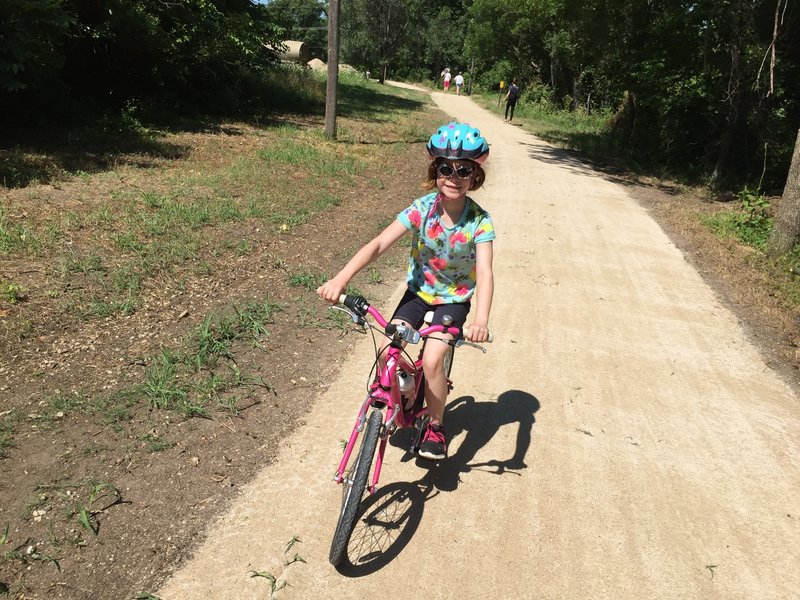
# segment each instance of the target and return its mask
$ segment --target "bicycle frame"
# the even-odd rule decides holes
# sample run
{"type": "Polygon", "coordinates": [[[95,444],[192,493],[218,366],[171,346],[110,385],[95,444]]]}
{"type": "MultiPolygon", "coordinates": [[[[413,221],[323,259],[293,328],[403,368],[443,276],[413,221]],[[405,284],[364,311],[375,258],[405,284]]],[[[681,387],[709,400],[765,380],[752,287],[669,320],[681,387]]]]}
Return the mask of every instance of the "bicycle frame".
{"type": "MultiPolygon", "coordinates": [[[[382,426],[380,436],[380,443],[376,455],[371,483],[368,489],[370,494],[375,494],[380,476],[385,449],[389,436],[395,429],[413,426],[418,418],[423,417],[427,414],[427,407],[417,400],[424,395],[422,359],[428,336],[435,333],[444,333],[453,335],[456,340],[461,336],[461,330],[456,327],[440,325],[432,325],[417,331],[400,328],[388,322],[377,309],[364,303],[363,312],[370,315],[383,330],[386,335],[391,335],[390,343],[386,350],[386,359],[383,367],[379,369],[377,381],[378,385],[371,388],[360,409],[342,458],[334,478],[337,483],[342,483],[354,447],[367,418],[370,407],[382,409],[382,426]],[[401,368],[414,378],[414,405],[409,411],[404,407],[397,379],[397,368],[401,368]],[[413,342],[424,340],[417,359],[410,365],[404,356],[403,341],[413,342]]],[[[367,325],[358,307],[348,305],[355,321],[367,325]]],[[[448,378],[448,390],[452,387],[448,378]]]]}

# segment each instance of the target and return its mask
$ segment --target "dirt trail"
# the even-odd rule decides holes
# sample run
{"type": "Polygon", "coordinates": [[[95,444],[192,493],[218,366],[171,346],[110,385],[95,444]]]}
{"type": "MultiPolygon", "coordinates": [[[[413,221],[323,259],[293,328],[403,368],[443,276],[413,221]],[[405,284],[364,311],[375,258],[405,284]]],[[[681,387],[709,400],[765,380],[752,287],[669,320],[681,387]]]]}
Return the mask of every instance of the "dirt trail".
{"type": "Polygon", "coordinates": [[[357,338],[346,370],[315,403],[307,424],[288,439],[277,461],[246,488],[231,510],[211,526],[208,541],[157,594],[165,600],[269,597],[270,582],[248,572],[265,571],[289,584],[275,598],[461,597],[526,598],[790,598],[800,591],[800,471],[800,405],[796,396],[764,363],[737,323],[646,212],[615,185],[568,156],[475,106],[468,98],[433,93],[444,112],[479,127],[492,144],[487,186],[475,196],[493,215],[498,232],[495,267],[497,286],[491,326],[497,340],[486,355],[466,348],[457,354],[447,425],[453,437],[449,459],[434,469],[405,458],[401,448],[389,447],[375,506],[384,508],[356,533],[351,548],[360,561],[346,577],[328,565],[327,555],[341,494],[331,479],[336,464],[371,357],[371,341],[357,338]],[[297,553],[306,561],[284,565],[297,553]],[[285,552],[292,537],[302,540],[285,552]],[[408,585],[386,592],[405,579],[408,585]]]}

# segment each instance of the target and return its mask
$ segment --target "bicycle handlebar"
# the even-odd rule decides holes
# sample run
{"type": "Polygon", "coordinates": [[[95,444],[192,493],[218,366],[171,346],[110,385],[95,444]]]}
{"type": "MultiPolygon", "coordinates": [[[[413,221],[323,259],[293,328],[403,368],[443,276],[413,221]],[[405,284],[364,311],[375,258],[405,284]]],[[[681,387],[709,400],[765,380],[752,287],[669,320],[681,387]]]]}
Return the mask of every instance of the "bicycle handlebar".
{"type": "MultiPolygon", "coordinates": [[[[476,344],[463,339],[463,331],[457,327],[438,325],[432,325],[418,331],[388,322],[379,311],[368,303],[366,299],[360,296],[341,294],[338,301],[358,316],[363,317],[367,314],[371,315],[387,334],[392,335],[398,330],[401,337],[409,343],[416,344],[420,339],[434,333],[445,333],[455,336],[456,345],[469,345],[481,348],[476,344]]],[[[485,343],[491,343],[494,335],[490,334],[485,343]]]]}

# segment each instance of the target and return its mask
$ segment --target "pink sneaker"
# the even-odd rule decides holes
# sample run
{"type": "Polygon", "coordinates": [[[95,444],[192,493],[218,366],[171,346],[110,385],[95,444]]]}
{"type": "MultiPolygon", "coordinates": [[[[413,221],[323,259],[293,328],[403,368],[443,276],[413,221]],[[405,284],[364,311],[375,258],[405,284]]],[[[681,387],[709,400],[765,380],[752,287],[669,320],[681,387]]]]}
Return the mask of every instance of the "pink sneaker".
{"type": "Polygon", "coordinates": [[[419,452],[419,456],[431,460],[441,460],[447,457],[447,443],[443,425],[433,425],[429,424],[424,435],[422,443],[419,452]]]}

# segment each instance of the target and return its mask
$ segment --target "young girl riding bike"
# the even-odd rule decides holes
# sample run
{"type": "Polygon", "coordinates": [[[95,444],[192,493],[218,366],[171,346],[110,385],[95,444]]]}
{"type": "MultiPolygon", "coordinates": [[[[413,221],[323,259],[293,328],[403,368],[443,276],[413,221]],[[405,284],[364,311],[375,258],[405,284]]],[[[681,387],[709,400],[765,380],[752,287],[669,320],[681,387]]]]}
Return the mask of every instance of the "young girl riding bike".
{"type": "MultiPolygon", "coordinates": [[[[337,302],[355,275],[379,257],[407,232],[413,233],[407,278],[408,288],[392,316],[392,323],[403,323],[417,329],[422,326],[425,312],[434,311],[433,324],[442,324],[442,316],[450,315],[453,326],[462,328],[467,341],[481,343],[488,340],[488,323],[494,288],[492,267],[494,228],[490,215],[468,196],[466,192],[480,188],[486,178],[482,166],[489,155],[489,146],[478,130],[464,123],[452,122],[439,128],[426,144],[430,159],[424,189],[436,190],[416,200],[398,215],[395,221],[357,252],[337,275],[317,289],[317,293],[328,302],[337,302]],[[474,299],[474,316],[469,327],[463,328],[474,299]]],[[[443,364],[449,345],[435,342],[434,338],[452,339],[448,334],[433,334],[422,358],[426,384],[425,395],[430,421],[418,455],[433,460],[446,458],[447,444],[443,424],[447,385],[443,364]]]]}

